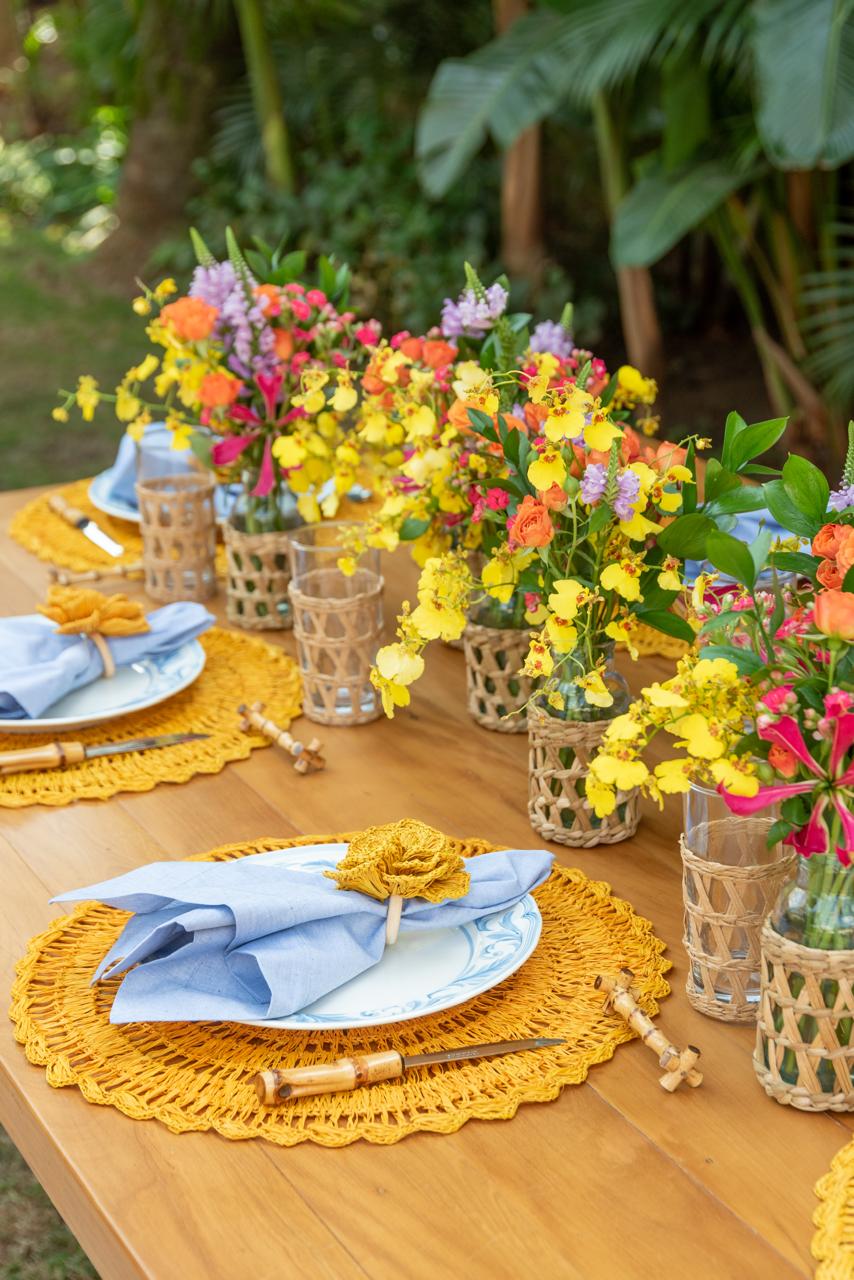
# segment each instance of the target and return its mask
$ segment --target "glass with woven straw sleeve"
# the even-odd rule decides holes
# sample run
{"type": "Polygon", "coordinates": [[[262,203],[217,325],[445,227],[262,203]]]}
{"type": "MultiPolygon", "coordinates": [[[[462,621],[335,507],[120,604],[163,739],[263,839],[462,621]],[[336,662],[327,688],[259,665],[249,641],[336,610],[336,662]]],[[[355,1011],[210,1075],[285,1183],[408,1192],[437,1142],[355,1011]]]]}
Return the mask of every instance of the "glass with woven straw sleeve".
{"type": "Polygon", "coordinates": [[[524,733],[527,728],[526,704],[534,688],[534,680],[519,673],[529,647],[530,626],[525,619],[525,604],[523,594],[516,592],[506,603],[488,595],[471,607],[463,639],[466,660],[467,702],[470,715],[482,727],[499,732],[524,733]]]}
{"type": "Polygon", "coordinates": [[[383,713],[380,694],[371,682],[370,672],[383,636],[383,579],[380,573],[379,550],[370,549],[362,555],[357,566],[348,574],[338,564],[348,559],[354,538],[354,526],[343,521],[306,526],[291,535],[289,549],[291,572],[290,593],[298,658],[304,683],[304,713],[310,720],[327,725],[353,725],[369,722],[383,713]]]}
{"type": "Polygon", "coordinates": [[[572,846],[588,847],[619,842],[634,835],[640,818],[638,790],[618,793],[614,812],[600,819],[586,795],[590,760],[597,754],[609,722],[626,711],[630,703],[628,684],[614,662],[614,642],[595,646],[585,645],[563,660],[556,688],[557,699],[536,698],[529,708],[529,816],[533,829],[545,839],[572,846]],[[611,700],[607,706],[599,705],[604,697],[591,701],[582,685],[575,681],[593,670],[601,670],[604,687],[611,700]]]}
{"type": "Polygon", "coordinates": [[[717,791],[694,784],[684,797],[684,830],[680,840],[684,913],[684,942],[690,962],[686,983],[689,1002],[699,1011],[726,1022],[753,1022],[760,997],[760,931],[782,885],[792,873],[797,855],[775,842],[769,846],[768,836],[776,816],[773,811],[752,817],[736,817],[717,791]]]}

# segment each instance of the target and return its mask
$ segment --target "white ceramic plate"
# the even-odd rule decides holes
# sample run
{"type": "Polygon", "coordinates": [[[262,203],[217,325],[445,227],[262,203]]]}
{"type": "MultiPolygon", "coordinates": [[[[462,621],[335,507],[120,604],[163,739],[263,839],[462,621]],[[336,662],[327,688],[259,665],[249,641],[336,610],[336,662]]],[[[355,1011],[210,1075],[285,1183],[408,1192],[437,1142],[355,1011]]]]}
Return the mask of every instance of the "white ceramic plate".
{"type": "Polygon", "coordinates": [[[198,640],[192,640],[165,654],[145,659],[128,666],[118,666],[114,676],[109,679],[102,677],[66,695],[55,703],[38,719],[0,720],[0,733],[19,734],[57,732],[81,728],[115,719],[153,706],[173,696],[194,682],[204,668],[206,657],[205,650],[198,640]]]}
{"type": "MultiPolygon", "coordinates": [[[[541,914],[530,893],[514,906],[465,925],[408,934],[402,931],[396,944],[388,948],[377,965],[298,1012],[284,1018],[250,1022],[245,1025],[296,1030],[336,1030],[365,1027],[405,1021],[451,1008],[499,984],[517,970],[535,950],[541,933],[541,914]]],[[[346,851],[346,844],[330,844],[319,857],[316,849],[277,850],[263,856],[265,861],[281,863],[315,874],[334,867],[346,851]]]]}
{"type": "Polygon", "coordinates": [[[94,477],[89,484],[88,497],[94,506],[109,516],[137,524],[141,521],[138,508],[125,501],[116,498],[111,495],[111,489],[113,481],[113,468],[109,468],[94,477]]]}

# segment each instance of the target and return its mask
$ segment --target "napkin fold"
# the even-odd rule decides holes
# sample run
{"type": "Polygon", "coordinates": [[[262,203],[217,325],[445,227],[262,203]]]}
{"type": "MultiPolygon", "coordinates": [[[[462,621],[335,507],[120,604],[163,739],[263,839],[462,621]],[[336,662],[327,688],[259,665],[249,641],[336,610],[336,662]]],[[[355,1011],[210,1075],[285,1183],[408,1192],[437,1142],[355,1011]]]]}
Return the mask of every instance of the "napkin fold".
{"type": "MultiPolygon", "coordinates": [[[[789,538],[793,536],[777,522],[768,509],[763,508],[758,510],[741,513],[730,517],[726,523],[721,522],[720,527],[726,532],[748,546],[754,541],[761,531],[766,529],[771,532],[773,538],[789,538]]],[[[717,572],[709,561],[687,560],[685,564],[685,582],[691,586],[701,573],[717,572]]],[[[725,575],[719,575],[719,580],[722,584],[733,580],[725,575]]]]}
{"type": "MultiPolygon", "coordinates": [[[[0,618],[0,720],[36,718],[64,695],[95,680],[104,672],[103,661],[94,643],[84,635],[58,635],[54,622],[40,614],[0,618]]],[[[145,658],[167,653],[204,632],[214,623],[215,619],[201,604],[178,601],[148,613],[149,631],[136,635],[105,638],[116,666],[125,666],[145,658]]]]}
{"type": "MultiPolygon", "coordinates": [[[[147,425],[138,444],[127,434],[123,435],[118,448],[115,461],[109,471],[110,480],[107,489],[107,496],[136,510],[138,505],[135,487],[139,473],[151,477],[184,474],[196,470],[198,462],[190,449],[173,449],[173,433],[162,421],[147,425]]],[[[240,486],[218,485],[214,495],[215,508],[218,516],[228,515],[240,486]]]]}
{"type": "MultiPolygon", "coordinates": [[[[108,881],[57,896],[53,902],[94,901],[135,913],[97,969],[93,981],[125,973],[109,1015],[112,1022],[226,1020],[237,1021],[284,1017],[305,1007],[379,962],[385,947],[386,904],[359,892],[339,890],[321,871],[273,863],[268,853],[223,863],[155,862],[108,881]]],[[[434,905],[416,897],[404,901],[400,933],[461,925],[512,906],[549,876],[553,855],[543,850],[511,850],[464,859],[472,883],[466,896],[434,905]]],[[[300,850],[336,862],[346,852],[347,844],[324,844],[300,850]]]]}

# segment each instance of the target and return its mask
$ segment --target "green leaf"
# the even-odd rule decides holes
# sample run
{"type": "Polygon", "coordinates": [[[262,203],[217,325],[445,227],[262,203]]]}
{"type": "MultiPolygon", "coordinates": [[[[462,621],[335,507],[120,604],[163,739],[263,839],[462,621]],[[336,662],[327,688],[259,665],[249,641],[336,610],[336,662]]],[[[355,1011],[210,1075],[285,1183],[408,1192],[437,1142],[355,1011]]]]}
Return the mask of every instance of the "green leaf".
{"type": "Polygon", "coordinates": [[[611,257],[615,267],[649,266],[658,261],[690,232],[704,222],[734,192],[755,179],[758,169],[743,171],[728,158],[686,166],[669,174],[658,171],[642,178],[623,199],[617,207],[612,228],[611,257]]]}
{"type": "Polygon", "coordinates": [[[724,438],[721,459],[723,466],[729,470],[733,470],[732,457],[735,441],[740,433],[747,430],[749,424],[735,411],[731,411],[727,416],[725,423],[724,438]]]}
{"type": "Polygon", "coordinates": [[[757,578],[767,564],[769,552],[773,538],[771,531],[763,527],[749,547],[749,550],[754,567],[757,578]]]}
{"type": "Polygon", "coordinates": [[[694,512],[679,517],[661,531],[657,539],[658,546],[667,554],[675,555],[681,559],[704,559],[706,555],[706,545],[709,534],[715,527],[713,521],[701,512],[694,512]]]}
{"type": "Polygon", "coordinates": [[[706,506],[712,503],[720,496],[733,489],[739,489],[743,486],[740,478],[732,471],[725,469],[716,458],[710,458],[705,471],[704,493],[706,506]]]}
{"type": "Polygon", "coordinates": [[[593,509],[588,522],[588,534],[594,534],[600,530],[609,523],[613,516],[613,512],[606,502],[600,502],[600,504],[593,509]]]}
{"type": "Polygon", "coordinates": [[[766,835],[766,841],[769,847],[783,840],[795,829],[791,823],[786,820],[781,818],[773,822],[766,835]]]}
{"type": "Polygon", "coordinates": [[[633,610],[643,622],[659,631],[682,640],[690,644],[695,639],[693,630],[686,620],[678,615],[669,611],[649,610],[633,610]]]}
{"type": "Polygon", "coordinates": [[[795,827],[803,827],[809,820],[811,809],[811,802],[803,795],[797,795],[787,798],[781,805],[781,816],[795,827]]]}
{"type": "Polygon", "coordinates": [[[417,519],[413,517],[407,517],[402,523],[399,530],[399,536],[402,541],[411,541],[416,539],[426,532],[430,526],[430,519],[417,519]]]}
{"type": "Polygon", "coordinates": [[[213,463],[211,453],[215,439],[208,431],[193,431],[189,440],[191,451],[202,463],[207,469],[213,469],[213,463]]]}
{"type": "Polygon", "coordinates": [[[770,558],[771,566],[783,572],[794,573],[815,580],[815,575],[820,563],[820,559],[801,552],[773,552],[770,558]]]}
{"type": "Polygon", "coordinates": [[[730,464],[734,470],[738,471],[771,448],[782,436],[788,424],[788,417],[782,417],[751,424],[738,433],[732,442],[730,464]]]}
{"type": "Polygon", "coordinates": [[[760,0],[752,6],[755,17],[753,42],[758,90],[757,124],[765,149],[773,163],[784,169],[836,168],[854,156],[854,29],[851,0],[760,0]]]}
{"type": "MultiPolygon", "coordinates": [[[[493,420],[491,416],[483,411],[475,408],[470,407],[467,412],[470,423],[479,434],[485,434],[486,430],[494,428],[493,420]]],[[[498,421],[503,422],[503,418],[498,421]]]]}
{"type": "Polygon", "coordinates": [[[782,480],[772,480],[765,485],[765,494],[768,507],[775,520],[787,530],[799,536],[812,539],[819,529],[821,522],[804,514],[788,495],[782,480]]]}
{"type": "Polygon", "coordinates": [[[829,485],[823,473],[813,464],[806,459],[797,455],[790,455],[784,465],[782,472],[782,482],[786,493],[790,500],[807,516],[818,522],[822,522],[826,514],[829,494],[829,485]]]}
{"type": "Polygon", "coordinates": [[[716,568],[739,583],[752,589],[756,576],[756,570],[750,550],[744,543],[731,535],[715,529],[708,536],[706,551],[707,557],[716,568]]]}
{"type": "Polygon", "coordinates": [[[738,489],[734,488],[726,493],[714,503],[714,512],[724,515],[729,515],[752,511],[763,510],[767,505],[766,498],[762,487],[755,485],[739,484],[738,489]]]}
{"type": "Polygon", "coordinates": [[[753,675],[763,668],[763,662],[758,655],[749,650],[729,645],[709,645],[703,647],[702,652],[703,657],[712,658],[724,658],[733,663],[741,675],[753,675]]]}
{"type": "Polygon", "coordinates": [[[692,474],[693,480],[684,484],[682,490],[683,508],[683,514],[690,514],[696,511],[698,499],[696,480],[696,454],[695,441],[691,440],[687,446],[685,464],[692,474]]]}
{"type": "Polygon", "coordinates": [[[853,567],[847,571],[843,580],[843,584],[842,589],[847,592],[854,592],[854,567],[853,567]]]}

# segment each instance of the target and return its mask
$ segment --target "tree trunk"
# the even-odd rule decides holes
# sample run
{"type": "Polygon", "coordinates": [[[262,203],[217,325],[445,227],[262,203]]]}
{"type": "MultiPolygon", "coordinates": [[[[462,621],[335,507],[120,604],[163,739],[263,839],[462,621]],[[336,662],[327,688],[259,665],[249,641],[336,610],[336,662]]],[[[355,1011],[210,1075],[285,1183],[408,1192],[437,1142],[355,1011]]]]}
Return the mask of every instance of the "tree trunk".
{"type": "MultiPolygon", "coordinates": [[[[663,341],[657,314],[651,273],[647,267],[616,267],[623,335],[629,361],[645,374],[661,382],[664,369],[663,341]]],[[[599,92],[594,100],[593,111],[594,125],[607,212],[610,221],[628,188],[628,180],[622,138],[613,114],[604,95],[599,92]]]]}
{"type": "Polygon", "coordinates": [[[271,187],[289,193],[294,190],[294,175],[289,139],[277,71],[268,36],[265,30],[262,0],[235,0],[243,50],[250,81],[260,137],[264,154],[266,177],[271,187]]]}
{"type": "Polygon", "coordinates": [[[194,185],[192,163],[202,152],[210,133],[210,117],[218,96],[219,82],[209,15],[195,30],[186,6],[173,0],[148,0],[142,8],[138,33],[139,53],[136,99],[128,148],[122,169],[115,210],[119,225],[97,251],[93,265],[100,282],[127,293],[155,248],[168,235],[184,228],[185,208],[194,185]]]}
{"type": "MultiPolygon", "coordinates": [[[[541,281],[544,257],[542,241],[542,207],[540,185],[541,163],[541,131],[538,125],[524,131],[504,153],[502,168],[501,201],[501,256],[503,264],[511,275],[522,277],[535,287],[541,281]]],[[[507,30],[515,21],[529,10],[528,0],[493,0],[495,26],[499,35],[507,30]]]]}

